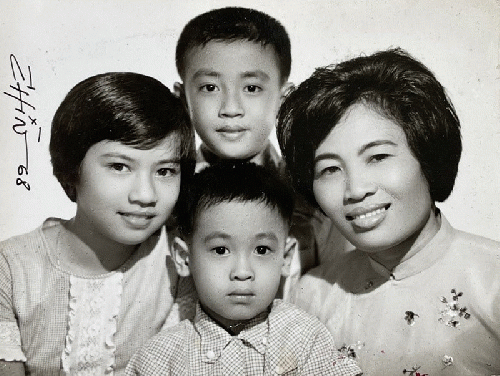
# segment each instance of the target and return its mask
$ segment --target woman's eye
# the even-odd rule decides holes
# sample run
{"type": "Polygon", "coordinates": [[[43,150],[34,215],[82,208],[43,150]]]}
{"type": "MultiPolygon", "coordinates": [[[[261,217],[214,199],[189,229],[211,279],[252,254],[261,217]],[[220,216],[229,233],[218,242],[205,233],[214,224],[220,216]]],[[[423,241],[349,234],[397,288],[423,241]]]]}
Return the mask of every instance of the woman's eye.
{"type": "Polygon", "coordinates": [[[260,86],[254,85],[249,85],[245,87],[244,91],[251,93],[255,93],[260,92],[263,90],[260,86]]]}
{"type": "Polygon", "coordinates": [[[268,254],[272,252],[272,249],[270,247],[266,246],[258,246],[255,248],[255,252],[260,255],[264,255],[268,254]]]}
{"type": "Polygon", "coordinates": [[[200,91],[207,92],[213,92],[218,91],[218,87],[216,85],[212,84],[206,84],[200,87],[200,91]]]}
{"type": "Polygon", "coordinates": [[[369,162],[379,162],[386,159],[391,155],[388,154],[376,154],[369,157],[369,162]]]}
{"type": "Polygon", "coordinates": [[[229,251],[226,247],[221,246],[219,247],[212,248],[212,252],[218,255],[225,255],[230,252],[229,251]]]}

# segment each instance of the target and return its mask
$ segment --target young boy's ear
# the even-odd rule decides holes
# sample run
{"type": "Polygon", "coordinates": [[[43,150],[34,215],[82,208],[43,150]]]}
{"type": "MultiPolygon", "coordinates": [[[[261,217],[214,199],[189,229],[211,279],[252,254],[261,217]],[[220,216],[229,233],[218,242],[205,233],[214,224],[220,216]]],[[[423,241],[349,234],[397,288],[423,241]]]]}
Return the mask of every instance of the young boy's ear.
{"type": "Polygon", "coordinates": [[[178,274],[183,277],[186,277],[190,275],[189,264],[189,248],[187,244],[184,240],[177,236],[175,236],[173,240],[172,249],[171,247],[172,257],[178,274]]]}
{"type": "Polygon", "coordinates": [[[288,237],[286,241],[284,253],[284,262],[282,267],[281,274],[284,277],[288,277],[290,274],[290,267],[294,253],[295,253],[298,247],[298,243],[296,239],[293,237],[288,237]]]}
{"type": "Polygon", "coordinates": [[[295,85],[291,82],[286,82],[282,85],[281,92],[281,101],[283,101],[287,95],[295,89],[295,85]]]}

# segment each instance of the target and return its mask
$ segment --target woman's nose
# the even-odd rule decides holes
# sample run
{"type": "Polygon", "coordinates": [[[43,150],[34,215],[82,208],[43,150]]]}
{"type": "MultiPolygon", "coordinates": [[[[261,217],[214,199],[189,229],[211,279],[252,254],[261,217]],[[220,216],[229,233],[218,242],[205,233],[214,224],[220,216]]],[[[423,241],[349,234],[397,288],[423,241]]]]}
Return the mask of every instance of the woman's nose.
{"type": "Polygon", "coordinates": [[[353,171],[347,173],[345,178],[345,182],[344,199],[349,202],[356,201],[362,201],[366,197],[371,195],[375,193],[377,189],[377,185],[374,183],[369,174],[363,171],[353,171]]]}

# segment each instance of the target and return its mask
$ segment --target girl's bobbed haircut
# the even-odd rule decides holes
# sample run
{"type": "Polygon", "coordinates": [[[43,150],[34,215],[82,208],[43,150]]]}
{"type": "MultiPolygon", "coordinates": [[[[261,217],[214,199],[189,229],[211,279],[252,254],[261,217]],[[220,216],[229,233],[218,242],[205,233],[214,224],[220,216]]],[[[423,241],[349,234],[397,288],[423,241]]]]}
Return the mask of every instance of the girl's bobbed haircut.
{"type": "Polygon", "coordinates": [[[89,77],[72,88],[59,106],[52,120],[50,144],[49,148],[54,174],[72,202],[76,201],[76,185],[79,180],[79,171],[81,163],[90,147],[103,140],[116,141],[141,149],[150,149],[161,143],[168,135],[178,137],[178,151],[181,162],[182,173],[188,176],[193,173],[195,156],[194,135],[188,116],[182,103],[166,86],[154,78],[137,73],[125,72],[110,72],[89,77]]]}
{"type": "Polygon", "coordinates": [[[404,132],[411,151],[419,162],[429,186],[431,198],[435,202],[441,202],[447,199],[453,188],[457,173],[462,149],[460,123],[454,108],[443,87],[428,68],[401,49],[391,49],[366,56],[358,57],[335,65],[319,68],[294,91],[287,96],[279,112],[277,130],[278,140],[294,187],[310,202],[318,206],[313,193],[313,183],[314,159],[317,148],[341,119],[348,109],[355,104],[363,102],[400,126],[404,132]]]}

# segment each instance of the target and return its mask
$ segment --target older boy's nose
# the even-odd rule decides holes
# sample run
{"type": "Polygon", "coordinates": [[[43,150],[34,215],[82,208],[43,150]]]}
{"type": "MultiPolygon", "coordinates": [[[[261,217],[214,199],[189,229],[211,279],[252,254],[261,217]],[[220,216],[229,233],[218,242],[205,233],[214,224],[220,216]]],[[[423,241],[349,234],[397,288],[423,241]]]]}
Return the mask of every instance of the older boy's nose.
{"type": "Polygon", "coordinates": [[[135,178],[129,194],[129,198],[131,202],[144,206],[148,206],[156,204],[157,199],[157,195],[156,188],[154,184],[153,177],[145,174],[138,174],[135,178]]]}
{"type": "Polygon", "coordinates": [[[243,107],[242,105],[240,93],[235,90],[227,90],[222,97],[222,101],[219,113],[219,116],[224,117],[231,117],[242,116],[244,113],[243,107]]]}

